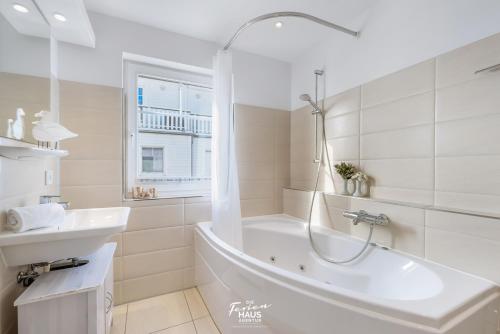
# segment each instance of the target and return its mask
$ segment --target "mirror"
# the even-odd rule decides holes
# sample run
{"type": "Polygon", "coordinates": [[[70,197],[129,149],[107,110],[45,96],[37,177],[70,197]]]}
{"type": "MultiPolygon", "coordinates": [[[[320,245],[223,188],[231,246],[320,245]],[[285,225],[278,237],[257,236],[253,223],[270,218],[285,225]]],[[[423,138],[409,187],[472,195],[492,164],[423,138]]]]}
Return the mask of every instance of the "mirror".
{"type": "Polygon", "coordinates": [[[33,122],[38,119],[34,115],[42,110],[49,111],[51,102],[50,88],[51,84],[49,27],[38,12],[16,13],[9,8],[13,13],[3,11],[0,17],[0,136],[7,137],[31,143],[37,143],[32,134],[33,122]]]}

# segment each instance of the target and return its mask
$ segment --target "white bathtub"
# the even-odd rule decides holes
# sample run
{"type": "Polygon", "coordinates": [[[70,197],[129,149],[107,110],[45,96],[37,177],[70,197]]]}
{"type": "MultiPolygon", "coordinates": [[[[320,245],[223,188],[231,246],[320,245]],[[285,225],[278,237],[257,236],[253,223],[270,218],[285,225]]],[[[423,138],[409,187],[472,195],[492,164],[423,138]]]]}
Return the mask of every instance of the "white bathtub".
{"type": "MultiPolygon", "coordinates": [[[[321,260],[312,250],[308,241],[304,222],[284,215],[277,215],[245,219],[243,225],[244,252],[240,252],[224,243],[211,232],[211,222],[197,224],[195,236],[196,262],[196,283],[212,315],[223,334],[236,333],[393,334],[439,333],[456,334],[495,334],[499,317],[497,311],[500,307],[499,288],[491,282],[430,262],[372,245],[364,256],[353,264],[335,265],[321,260]],[[255,308],[238,312],[236,308],[248,305],[255,308]]],[[[360,241],[330,230],[324,229],[314,235],[322,249],[328,249],[331,256],[338,258],[346,257],[362,246],[360,241]]]]}

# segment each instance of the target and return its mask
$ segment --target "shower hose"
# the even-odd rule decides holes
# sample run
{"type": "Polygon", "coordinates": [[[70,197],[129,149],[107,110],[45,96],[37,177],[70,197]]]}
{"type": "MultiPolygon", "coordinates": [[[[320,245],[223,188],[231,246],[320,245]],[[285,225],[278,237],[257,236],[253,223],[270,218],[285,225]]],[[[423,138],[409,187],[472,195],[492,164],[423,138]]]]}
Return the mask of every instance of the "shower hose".
{"type": "Polygon", "coordinates": [[[308,228],[308,236],[311,246],[317,255],[322,259],[328,262],[335,264],[343,264],[351,262],[359,258],[367,249],[370,243],[373,234],[374,224],[371,222],[368,236],[363,246],[360,251],[353,256],[349,258],[340,260],[331,258],[321,253],[321,252],[315,243],[312,233],[311,226],[312,216],[315,199],[318,192],[318,187],[321,169],[322,161],[326,151],[326,159],[332,184],[333,184],[333,175],[330,158],[327,147],[325,124],[325,117],[323,112],[320,112],[321,118],[322,138],[321,143],[320,158],[318,163],[315,184],[313,193],[309,212],[307,230],[308,228]]]}

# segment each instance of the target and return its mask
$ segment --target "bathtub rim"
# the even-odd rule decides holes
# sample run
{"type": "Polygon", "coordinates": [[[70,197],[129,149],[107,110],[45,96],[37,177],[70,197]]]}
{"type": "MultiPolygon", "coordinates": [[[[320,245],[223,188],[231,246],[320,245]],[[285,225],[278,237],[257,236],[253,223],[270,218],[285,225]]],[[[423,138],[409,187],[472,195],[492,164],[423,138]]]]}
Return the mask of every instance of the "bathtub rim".
{"type": "MultiPolygon", "coordinates": [[[[336,286],[334,284],[328,285],[321,282],[272,265],[249,255],[229,245],[220,239],[211,230],[211,221],[197,223],[195,229],[195,235],[200,237],[219,254],[232,263],[263,278],[271,280],[275,283],[311,297],[329,303],[360,313],[372,318],[381,319],[413,328],[425,328],[429,331],[439,333],[455,326],[494,300],[500,297],[500,289],[498,285],[486,279],[467,273],[393,249],[389,250],[405,257],[413,259],[420,263],[426,263],[459,273],[487,283],[492,286],[473,298],[442,314],[430,315],[401,309],[395,305],[398,301],[371,297],[365,294],[336,286]]],[[[275,218],[297,223],[304,223],[303,220],[283,214],[247,217],[242,220],[242,224],[254,224],[275,218]]],[[[341,236],[352,237],[341,232],[341,236]]],[[[409,301],[417,303],[419,301],[409,301]]]]}

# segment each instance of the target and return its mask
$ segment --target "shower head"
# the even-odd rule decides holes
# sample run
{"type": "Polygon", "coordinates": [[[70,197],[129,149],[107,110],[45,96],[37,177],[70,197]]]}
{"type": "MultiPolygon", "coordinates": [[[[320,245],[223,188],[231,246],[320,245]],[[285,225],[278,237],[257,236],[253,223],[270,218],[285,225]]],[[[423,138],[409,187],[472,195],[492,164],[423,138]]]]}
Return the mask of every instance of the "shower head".
{"type": "Polygon", "coordinates": [[[312,100],[309,94],[303,94],[299,96],[300,100],[310,103],[314,110],[313,109],[313,114],[321,113],[322,112],[318,105],[312,101],[312,100]]]}
{"type": "Polygon", "coordinates": [[[312,102],[312,100],[309,94],[303,94],[299,96],[300,100],[308,102],[312,102]]]}

